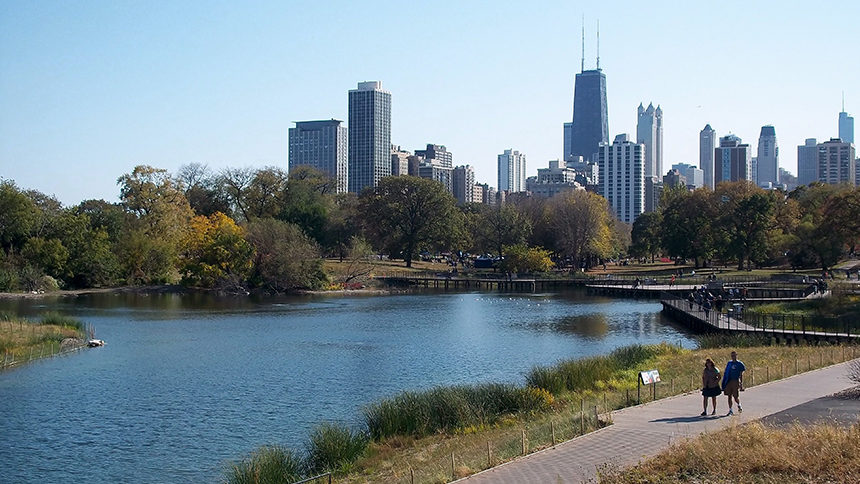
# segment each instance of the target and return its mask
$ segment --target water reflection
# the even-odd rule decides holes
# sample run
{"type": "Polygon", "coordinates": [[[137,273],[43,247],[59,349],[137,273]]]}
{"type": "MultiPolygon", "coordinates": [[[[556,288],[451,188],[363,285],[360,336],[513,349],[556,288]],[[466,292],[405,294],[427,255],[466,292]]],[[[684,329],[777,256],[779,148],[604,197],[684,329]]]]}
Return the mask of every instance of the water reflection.
{"type": "Polygon", "coordinates": [[[576,335],[591,339],[601,339],[607,336],[609,332],[609,321],[605,314],[594,313],[584,315],[568,316],[554,322],[553,326],[555,331],[576,335]]]}

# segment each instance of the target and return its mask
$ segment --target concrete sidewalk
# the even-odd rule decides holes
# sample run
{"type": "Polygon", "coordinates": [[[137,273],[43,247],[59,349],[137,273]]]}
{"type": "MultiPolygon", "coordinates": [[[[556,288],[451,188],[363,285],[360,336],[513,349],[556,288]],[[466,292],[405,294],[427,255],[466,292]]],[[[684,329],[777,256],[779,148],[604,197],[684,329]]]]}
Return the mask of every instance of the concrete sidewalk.
{"type": "Polygon", "coordinates": [[[714,417],[699,417],[702,410],[702,397],[699,392],[663,399],[655,402],[612,412],[613,425],[457,481],[468,484],[489,483],[521,484],[526,483],[582,483],[596,480],[598,469],[607,467],[615,469],[633,466],[642,459],[659,453],[678,440],[693,437],[732,425],[750,422],[812,400],[856,386],[847,377],[847,367],[850,361],[753,387],[740,394],[740,398],[744,411],[733,416],[726,416],[727,406],[725,395],[718,397],[718,412],[714,417]]]}

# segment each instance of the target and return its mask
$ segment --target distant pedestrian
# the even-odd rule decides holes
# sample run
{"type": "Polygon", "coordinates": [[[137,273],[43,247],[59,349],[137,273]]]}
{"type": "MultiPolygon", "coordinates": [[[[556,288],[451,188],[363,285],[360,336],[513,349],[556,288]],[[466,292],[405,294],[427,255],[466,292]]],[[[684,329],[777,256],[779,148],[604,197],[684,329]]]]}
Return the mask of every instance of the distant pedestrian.
{"type": "Polygon", "coordinates": [[[720,378],[719,370],[715,366],[711,358],[705,359],[705,366],[702,375],[703,412],[699,415],[704,416],[708,415],[708,397],[712,399],[713,409],[711,415],[716,414],[717,400],[717,396],[721,393],[720,378]]]}
{"type": "Polygon", "coordinates": [[[670,287],[674,286],[675,280],[676,278],[674,274],[671,276],[670,283],[670,287]]]}
{"type": "Polygon", "coordinates": [[[739,413],[743,411],[739,400],[739,392],[743,390],[743,373],[745,370],[745,365],[737,359],[737,352],[731,351],[731,358],[728,362],[725,369],[722,380],[722,388],[724,393],[728,398],[728,407],[729,405],[728,415],[733,415],[733,398],[737,405],[739,413]]]}

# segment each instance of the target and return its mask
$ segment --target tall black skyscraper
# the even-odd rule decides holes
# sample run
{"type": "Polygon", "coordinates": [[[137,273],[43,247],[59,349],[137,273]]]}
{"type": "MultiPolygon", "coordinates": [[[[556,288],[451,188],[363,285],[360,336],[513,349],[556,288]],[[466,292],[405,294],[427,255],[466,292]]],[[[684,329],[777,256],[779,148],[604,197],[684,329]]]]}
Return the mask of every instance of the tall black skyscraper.
{"type": "Polygon", "coordinates": [[[599,66],[599,30],[598,34],[598,52],[596,70],[584,70],[584,29],[583,31],[583,52],[581,72],[576,74],[572,126],[570,130],[570,152],[564,155],[569,159],[573,156],[581,156],[587,160],[594,161],[600,142],[608,142],[608,121],[606,87],[606,78],[599,66]]]}

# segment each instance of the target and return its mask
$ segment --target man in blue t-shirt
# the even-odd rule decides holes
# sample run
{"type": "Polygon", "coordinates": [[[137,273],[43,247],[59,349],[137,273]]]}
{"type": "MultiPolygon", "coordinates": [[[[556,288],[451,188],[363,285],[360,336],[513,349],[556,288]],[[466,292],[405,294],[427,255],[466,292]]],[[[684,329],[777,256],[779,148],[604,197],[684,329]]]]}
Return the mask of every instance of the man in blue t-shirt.
{"type": "Polygon", "coordinates": [[[742,413],[742,408],[739,399],[739,391],[743,391],[743,373],[745,370],[745,365],[737,359],[737,352],[731,351],[731,359],[727,364],[723,375],[722,386],[724,393],[728,398],[728,404],[729,408],[728,415],[733,415],[732,403],[732,397],[737,404],[738,411],[742,413]]]}

